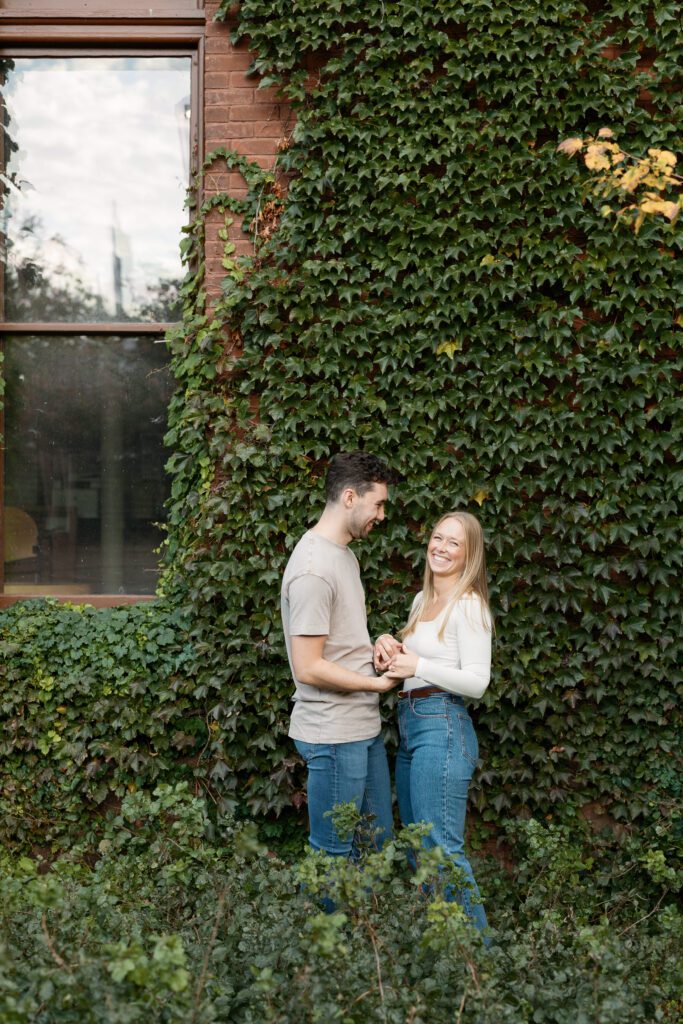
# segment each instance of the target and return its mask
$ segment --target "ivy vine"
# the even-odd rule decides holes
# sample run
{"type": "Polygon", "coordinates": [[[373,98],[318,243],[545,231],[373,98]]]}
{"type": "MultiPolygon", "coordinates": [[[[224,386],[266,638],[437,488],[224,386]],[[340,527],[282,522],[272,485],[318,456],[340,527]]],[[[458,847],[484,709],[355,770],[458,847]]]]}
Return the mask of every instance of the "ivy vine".
{"type": "Polygon", "coordinates": [[[210,332],[216,378],[192,413],[179,405],[171,437],[192,470],[173,512],[174,565],[168,583],[181,589],[193,618],[199,688],[215,694],[215,754],[245,778],[244,792],[253,810],[279,807],[300,796],[301,778],[286,735],[291,690],[278,617],[278,584],[292,545],[320,510],[324,462],[333,451],[362,446],[383,456],[402,473],[385,530],[360,550],[372,630],[378,632],[403,622],[420,574],[425,529],[442,509],[460,505],[478,513],[486,529],[498,629],[493,684],[477,714],[484,761],[476,799],[483,816],[494,820],[503,810],[555,812],[599,800],[620,820],[662,810],[680,793],[670,757],[675,749],[674,706],[677,584],[675,375],[680,369],[680,238],[665,224],[647,223],[637,238],[605,221],[569,160],[556,158],[556,144],[570,133],[594,134],[608,122],[638,148],[680,148],[681,10],[674,3],[475,2],[465,7],[443,2],[284,3],[243,0],[233,37],[257,53],[253,68],[293,103],[298,120],[278,167],[290,184],[276,227],[237,274],[229,272],[210,332]],[[203,458],[204,490],[195,481],[203,458]]]}
{"type": "MultiPolygon", "coordinates": [[[[322,508],[322,476],[333,452],[362,446],[384,458],[402,474],[382,529],[359,549],[372,633],[403,624],[421,573],[426,530],[443,509],[462,506],[478,514],[486,531],[497,634],[492,685],[476,712],[482,762],[473,801],[491,823],[510,812],[568,816],[590,802],[621,820],[668,814],[681,789],[676,765],[679,553],[677,546],[680,432],[674,417],[680,361],[681,236],[661,218],[648,220],[637,234],[604,218],[576,163],[555,153],[559,141],[571,135],[594,136],[607,123],[638,153],[652,147],[680,152],[682,39],[680,6],[673,2],[474,0],[470,3],[369,0],[350,2],[242,0],[234,40],[248,42],[264,85],[277,85],[296,109],[296,126],[271,175],[226,150],[211,156],[243,171],[249,189],[245,201],[216,196],[200,210],[184,246],[194,266],[184,285],[184,320],[170,338],[179,388],[169,413],[173,479],[162,603],[177,612],[177,652],[182,651],[182,691],[202,723],[184,766],[224,802],[239,801],[256,813],[302,804],[303,773],[286,734],[292,688],[279,621],[279,580],[293,545],[322,508]],[[249,259],[227,251],[222,297],[207,307],[202,258],[205,215],[215,207],[241,218],[255,245],[249,259]]],[[[388,737],[394,736],[391,698],[385,704],[388,737]]]]}

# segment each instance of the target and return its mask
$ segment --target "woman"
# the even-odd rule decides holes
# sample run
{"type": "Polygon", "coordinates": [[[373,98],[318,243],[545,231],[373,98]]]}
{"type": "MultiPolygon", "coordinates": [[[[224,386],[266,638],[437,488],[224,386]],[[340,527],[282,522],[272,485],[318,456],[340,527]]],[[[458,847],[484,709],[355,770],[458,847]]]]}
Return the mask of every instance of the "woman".
{"type": "Polygon", "coordinates": [[[492,623],[488,603],[483,532],[477,519],[467,512],[447,512],[437,523],[428,542],[423,588],[414,600],[409,619],[398,640],[384,633],[375,643],[375,667],[405,681],[398,705],[401,741],[395,770],[400,816],[404,824],[423,821],[432,823],[432,832],[425,840],[425,846],[440,846],[462,870],[468,883],[456,896],[473,924],[481,930],[487,926],[486,916],[464,847],[464,830],[468,787],[479,755],[476,735],[463,698],[481,698],[490,680],[492,623]]]}

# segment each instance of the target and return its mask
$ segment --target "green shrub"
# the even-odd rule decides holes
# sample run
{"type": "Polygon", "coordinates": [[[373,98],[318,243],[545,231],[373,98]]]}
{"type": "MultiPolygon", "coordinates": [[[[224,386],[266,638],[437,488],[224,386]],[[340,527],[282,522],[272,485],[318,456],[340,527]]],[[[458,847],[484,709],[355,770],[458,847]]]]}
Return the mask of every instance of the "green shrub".
{"type": "MultiPolygon", "coordinates": [[[[109,818],[97,861],[92,867],[77,849],[42,873],[30,859],[4,856],[0,864],[3,894],[0,916],[4,946],[0,961],[0,1019],[15,1024],[134,1024],[207,1022],[302,1024],[325,1021],[502,1024],[594,1024],[625,1024],[677,1020],[681,977],[679,953],[681,915],[671,902],[676,879],[664,835],[652,846],[632,840],[601,839],[532,821],[511,824],[508,840],[517,865],[509,876],[496,860],[476,863],[492,922],[493,945],[487,951],[456,905],[440,898],[447,876],[437,872],[438,854],[423,854],[417,876],[405,869],[405,850],[420,847],[420,827],[400,831],[380,854],[364,847],[359,865],[313,853],[299,863],[286,863],[257,843],[255,825],[228,823],[216,832],[205,805],[181,785],[126,796],[118,814],[109,818]],[[336,897],[337,910],[329,915],[318,912],[317,891],[336,897]]],[[[347,807],[339,812],[344,823],[354,825],[347,807]]]]}
{"type": "Polygon", "coordinates": [[[0,612],[0,663],[3,677],[0,692],[2,778],[0,788],[0,836],[4,842],[23,848],[81,841],[94,827],[103,808],[137,788],[153,786],[157,780],[191,777],[210,730],[203,712],[186,685],[182,667],[189,654],[180,614],[161,603],[97,610],[88,606],[65,606],[51,600],[16,604],[0,612]]]}

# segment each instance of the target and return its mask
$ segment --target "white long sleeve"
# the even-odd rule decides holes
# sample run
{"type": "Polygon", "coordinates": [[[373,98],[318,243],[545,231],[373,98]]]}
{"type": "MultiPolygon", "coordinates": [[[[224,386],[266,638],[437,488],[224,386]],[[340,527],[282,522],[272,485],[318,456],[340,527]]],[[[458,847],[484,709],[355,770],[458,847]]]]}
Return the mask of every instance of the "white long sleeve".
{"type": "Polygon", "coordinates": [[[441,616],[430,622],[418,622],[415,631],[406,640],[406,648],[419,656],[415,676],[406,680],[403,688],[407,691],[434,684],[447,691],[460,696],[480,699],[488,687],[491,669],[491,631],[483,624],[479,597],[470,596],[461,599],[451,611],[445,628],[443,642],[438,638],[441,616]]]}

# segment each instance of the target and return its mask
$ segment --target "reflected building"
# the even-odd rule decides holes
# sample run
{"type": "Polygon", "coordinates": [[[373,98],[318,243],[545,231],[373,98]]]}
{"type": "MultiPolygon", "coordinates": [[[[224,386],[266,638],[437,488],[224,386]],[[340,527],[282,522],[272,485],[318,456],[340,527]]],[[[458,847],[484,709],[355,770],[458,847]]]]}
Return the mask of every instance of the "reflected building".
{"type": "Polygon", "coordinates": [[[132,266],[131,249],[129,237],[122,230],[118,224],[116,209],[117,204],[113,203],[113,220],[111,228],[113,296],[113,313],[116,320],[126,320],[126,304],[124,300],[124,288],[130,291],[130,280],[132,276],[132,266]]]}

